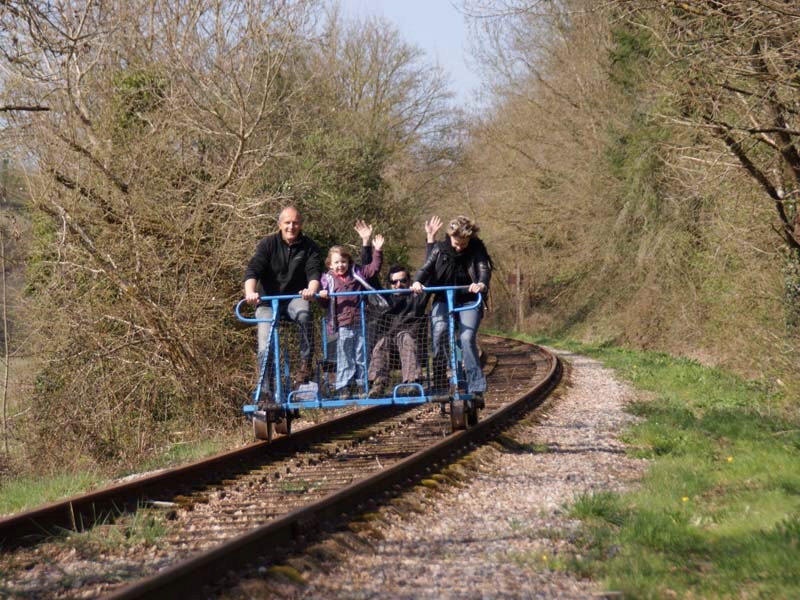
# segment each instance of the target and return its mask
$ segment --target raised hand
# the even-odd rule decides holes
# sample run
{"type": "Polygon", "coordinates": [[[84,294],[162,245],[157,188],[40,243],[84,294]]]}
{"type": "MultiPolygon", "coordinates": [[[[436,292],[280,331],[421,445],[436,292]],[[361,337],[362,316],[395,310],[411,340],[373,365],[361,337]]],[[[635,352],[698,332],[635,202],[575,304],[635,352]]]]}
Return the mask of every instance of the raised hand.
{"type": "Polygon", "coordinates": [[[373,226],[367,223],[362,219],[357,219],[354,226],[355,230],[361,238],[363,246],[369,245],[370,239],[372,235],[373,231],[373,226]]]}
{"type": "Polygon", "coordinates": [[[381,233],[374,236],[373,243],[373,248],[376,250],[381,250],[384,244],[384,238],[381,233]]]}
{"type": "Polygon", "coordinates": [[[425,222],[425,226],[426,238],[427,243],[433,243],[435,240],[435,236],[438,231],[442,225],[442,221],[440,217],[434,215],[429,219],[425,222]]]}

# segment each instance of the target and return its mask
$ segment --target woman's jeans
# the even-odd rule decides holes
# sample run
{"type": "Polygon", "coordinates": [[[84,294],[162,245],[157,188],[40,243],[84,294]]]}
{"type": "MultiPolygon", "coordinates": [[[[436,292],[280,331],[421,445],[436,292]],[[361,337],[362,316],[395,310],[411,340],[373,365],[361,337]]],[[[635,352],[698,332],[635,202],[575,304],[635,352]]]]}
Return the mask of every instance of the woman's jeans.
{"type": "MultiPolygon", "coordinates": [[[[456,341],[461,349],[469,393],[484,392],[486,388],[486,380],[480,365],[477,344],[477,331],[481,321],[483,311],[481,306],[477,308],[454,313],[456,328],[456,341]]],[[[438,301],[433,304],[431,313],[432,323],[433,349],[434,387],[441,387],[441,379],[445,377],[447,367],[449,363],[448,350],[448,313],[446,301],[438,301]]]]}

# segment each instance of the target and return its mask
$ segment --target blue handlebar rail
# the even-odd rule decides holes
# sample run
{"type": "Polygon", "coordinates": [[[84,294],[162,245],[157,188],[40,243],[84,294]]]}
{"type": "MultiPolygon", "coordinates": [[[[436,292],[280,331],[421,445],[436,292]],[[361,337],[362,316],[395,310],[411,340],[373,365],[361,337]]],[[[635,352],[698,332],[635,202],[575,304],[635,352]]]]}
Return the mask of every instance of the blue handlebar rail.
{"type": "MultiPolygon", "coordinates": [[[[365,290],[354,292],[332,292],[327,295],[330,297],[356,295],[385,294],[410,293],[414,293],[412,289],[397,289],[365,290]]],[[[241,307],[247,302],[243,299],[236,304],[234,311],[238,320],[245,323],[251,323],[274,322],[274,317],[269,319],[265,318],[247,317],[241,313],[241,307]]],[[[468,286],[464,285],[462,286],[431,286],[422,288],[424,293],[444,291],[468,290],[468,286]]],[[[459,312],[476,308],[480,306],[482,302],[482,295],[479,291],[474,302],[453,308],[451,312],[459,312]]],[[[300,294],[283,294],[285,295],[265,296],[260,297],[261,302],[289,300],[300,298],[300,294]]],[[[319,292],[314,296],[319,299],[319,292]]]]}

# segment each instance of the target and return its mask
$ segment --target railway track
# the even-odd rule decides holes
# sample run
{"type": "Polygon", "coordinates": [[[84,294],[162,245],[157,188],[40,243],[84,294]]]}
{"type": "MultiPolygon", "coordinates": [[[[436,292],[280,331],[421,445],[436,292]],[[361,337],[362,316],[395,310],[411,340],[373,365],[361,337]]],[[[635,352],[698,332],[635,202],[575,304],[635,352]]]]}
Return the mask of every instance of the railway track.
{"type": "Polygon", "coordinates": [[[437,405],[427,404],[404,409],[378,408],[360,411],[271,442],[257,444],[184,467],[38,509],[0,521],[0,539],[3,543],[1,596],[28,598],[94,597],[131,598],[172,598],[180,594],[197,596],[200,585],[214,581],[252,561],[276,559],[318,536],[321,530],[388,497],[485,440],[521,411],[527,411],[556,384],[560,373],[557,359],[540,348],[504,338],[482,335],[481,344],[488,357],[486,369],[490,385],[478,426],[450,435],[450,418],[437,405]],[[136,526],[158,534],[152,541],[142,541],[136,526]],[[47,537],[59,529],[84,532],[47,537]]]}

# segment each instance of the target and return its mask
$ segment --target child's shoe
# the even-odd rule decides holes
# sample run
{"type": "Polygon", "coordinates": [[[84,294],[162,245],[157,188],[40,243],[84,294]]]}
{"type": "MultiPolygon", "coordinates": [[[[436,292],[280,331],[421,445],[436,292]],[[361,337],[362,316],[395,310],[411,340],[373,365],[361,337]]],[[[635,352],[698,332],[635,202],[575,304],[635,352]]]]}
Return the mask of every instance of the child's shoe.
{"type": "Polygon", "coordinates": [[[379,398],[385,396],[386,392],[386,380],[382,378],[376,378],[373,383],[368,394],[368,398],[379,398]]]}

